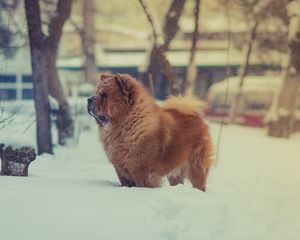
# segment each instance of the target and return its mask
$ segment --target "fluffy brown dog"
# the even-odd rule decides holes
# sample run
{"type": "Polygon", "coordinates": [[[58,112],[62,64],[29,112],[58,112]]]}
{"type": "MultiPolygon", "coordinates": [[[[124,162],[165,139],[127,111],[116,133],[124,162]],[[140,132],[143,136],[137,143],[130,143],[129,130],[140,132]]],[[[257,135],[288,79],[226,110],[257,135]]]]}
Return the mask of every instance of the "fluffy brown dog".
{"type": "Polygon", "coordinates": [[[208,126],[197,113],[197,101],[187,98],[173,97],[168,99],[163,107],[159,107],[154,99],[138,81],[126,74],[102,75],[94,96],[88,99],[88,113],[95,118],[99,128],[101,140],[108,158],[114,166],[122,186],[159,187],[163,176],[167,176],[171,185],[176,185],[183,182],[185,177],[189,178],[194,187],[205,191],[208,172],[211,165],[212,146],[208,126]]]}

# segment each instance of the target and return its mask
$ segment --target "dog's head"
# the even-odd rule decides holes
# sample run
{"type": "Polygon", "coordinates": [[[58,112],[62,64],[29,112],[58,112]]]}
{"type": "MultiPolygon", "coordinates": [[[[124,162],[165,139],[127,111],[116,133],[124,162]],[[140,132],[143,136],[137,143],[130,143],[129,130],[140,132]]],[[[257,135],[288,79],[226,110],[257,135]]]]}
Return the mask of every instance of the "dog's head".
{"type": "Polygon", "coordinates": [[[126,74],[102,74],[99,82],[96,89],[96,93],[92,97],[88,98],[87,109],[89,114],[94,117],[97,123],[102,126],[111,121],[120,119],[124,116],[129,113],[133,105],[135,100],[136,84],[136,80],[126,74]]]}

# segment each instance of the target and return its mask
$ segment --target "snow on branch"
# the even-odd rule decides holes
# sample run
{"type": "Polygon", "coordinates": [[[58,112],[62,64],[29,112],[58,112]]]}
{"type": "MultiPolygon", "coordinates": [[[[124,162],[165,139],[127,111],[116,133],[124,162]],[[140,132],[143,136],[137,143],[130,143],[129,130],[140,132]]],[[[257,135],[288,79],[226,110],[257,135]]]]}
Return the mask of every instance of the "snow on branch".
{"type": "Polygon", "coordinates": [[[300,5],[299,1],[295,0],[293,0],[287,4],[287,13],[290,21],[289,26],[288,37],[288,41],[290,42],[297,39],[297,32],[299,32],[299,24],[300,20],[299,16],[300,12],[300,5]]]}

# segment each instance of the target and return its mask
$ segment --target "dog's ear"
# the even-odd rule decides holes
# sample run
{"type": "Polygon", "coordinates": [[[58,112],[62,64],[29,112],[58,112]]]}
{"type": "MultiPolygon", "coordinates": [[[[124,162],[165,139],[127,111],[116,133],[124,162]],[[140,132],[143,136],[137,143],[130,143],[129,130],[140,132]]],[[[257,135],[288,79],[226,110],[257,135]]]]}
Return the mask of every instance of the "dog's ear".
{"type": "Polygon", "coordinates": [[[114,77],[113,76],[113,74],[106,73],[102,73],[100,76],[100,80],[102,81],[106,79],[114,77]]]}
{"type": "Polygon", "coordinates": [[[134,88],[134,87],[131,81],[130,80],[130,76],[125,74],[116,74],[115,77],[117,85],[118,86],[121,93],[126,99],[131,106],[133,102],[134,88]]]}

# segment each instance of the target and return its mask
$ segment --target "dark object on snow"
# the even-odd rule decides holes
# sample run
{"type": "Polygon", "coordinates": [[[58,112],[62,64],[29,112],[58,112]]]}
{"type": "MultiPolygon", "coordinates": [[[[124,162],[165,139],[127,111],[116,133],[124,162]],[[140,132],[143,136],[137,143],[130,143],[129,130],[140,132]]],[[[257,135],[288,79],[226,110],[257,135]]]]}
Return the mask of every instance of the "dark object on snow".
{"type": "Polygon", "coordinates": [[[0,144],[0,157],[2,160],[1,167],[1,171],[0,175],[17,176],[28,176],[28,168],[30,163],[35,160],[36,156],[35,150],[33,148],[25,146],[25,147],[16,148],[9,146],[5,146],[4,144],[0,144]]]}

